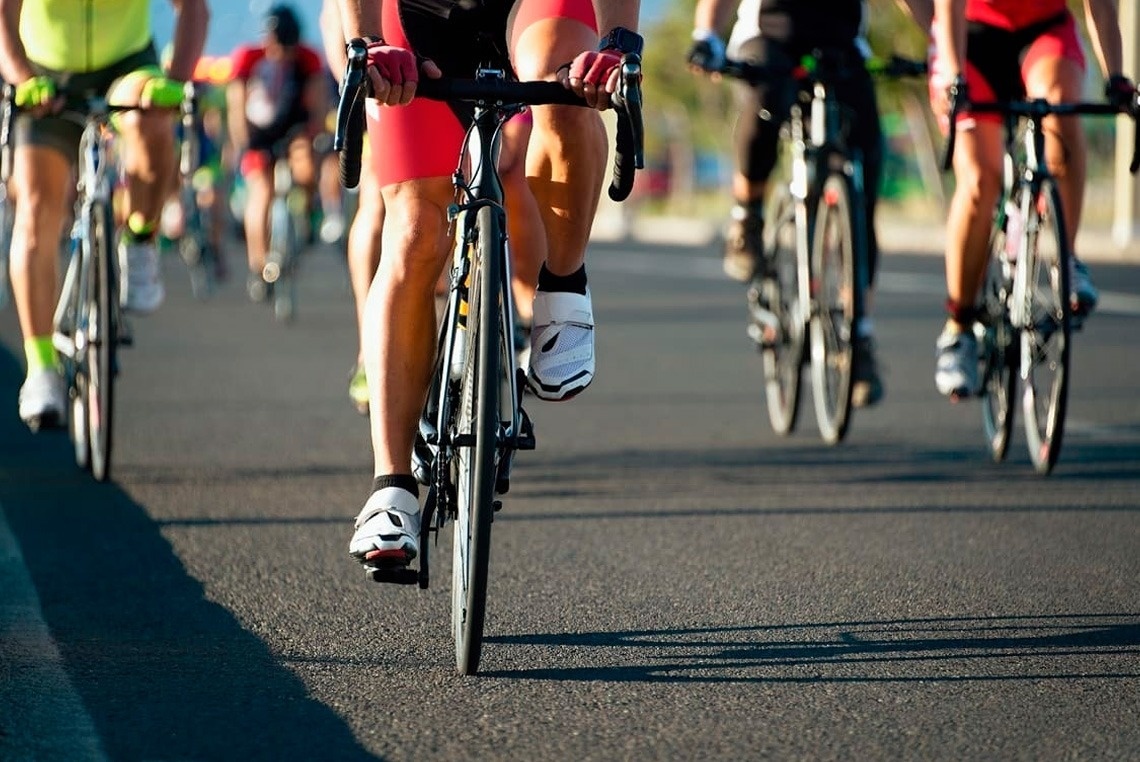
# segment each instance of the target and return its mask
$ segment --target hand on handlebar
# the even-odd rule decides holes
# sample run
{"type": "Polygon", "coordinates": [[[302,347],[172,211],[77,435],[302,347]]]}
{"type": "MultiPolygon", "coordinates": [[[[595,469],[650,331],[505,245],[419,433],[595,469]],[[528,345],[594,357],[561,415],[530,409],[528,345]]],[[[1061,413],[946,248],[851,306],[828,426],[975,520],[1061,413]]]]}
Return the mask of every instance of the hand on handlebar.
{"type": "Polygon", "coordinates": [[[1133,112],[1137,107],[1137,89],[1134,83],[1128,78],[1119,74],[1112,74],[1105,83],[1105,97],[1113,106],[1133,112]]]}
{"type": "Polygon", "coordinates": [[[578,55],[570,64],[559,67],[556,73],[559,82],[585,100],[590,107],[600,110],[609,109],[613,104],[613,96],[620,86],[621,74],[622,52],[612,49],[605,49],[600,51],[586,51],[578,55]]]}
{"type": "Polygon", "coordinates": [[[692,35],[693,43],[686,57],[691,69],[711,73],[721,72],[726,63],[726,47],[724,41],[715,33],[706,29],[694,29],[692,35]]]}
{"type": "Polygon", "coordinates": [[[442,76],[442,72],[436,64],[429,59],[420,59],[410,50],[390,45],[379,38],[372,38],[367,41],[367,72],[372,96],[382,104],[391,106],[406,105],[414,98],[417,84],[421,73],[428,78],[436,79],[442,76]]]}
{"type": "Polygon", "coordinates": [[[34,76],[25,80],[16,86],[14,92],[14,103],[18,108],[27,109],[38,117],[56,110],[62,105],[62,99],[59,95],[56,84],[51,78],[44,76],[34,76]]]}

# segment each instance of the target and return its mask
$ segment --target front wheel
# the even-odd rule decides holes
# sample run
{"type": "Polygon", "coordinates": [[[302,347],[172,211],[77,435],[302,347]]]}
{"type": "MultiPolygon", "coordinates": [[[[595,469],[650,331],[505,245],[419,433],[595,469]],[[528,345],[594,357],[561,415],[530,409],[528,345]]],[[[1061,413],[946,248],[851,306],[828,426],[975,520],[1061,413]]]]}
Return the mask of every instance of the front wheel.
{"type": "Polygon", "coordinates": [[[794,430],[798,417],[801,375],[805,348],[805,325],[800,298],[795,202],[785,186],[781,186],[770,203],[763,252],[764,259],[760,274],[750,286],[748,297],[752,318],[749,328],[750,335],[757,344],[763,359],[767,408],[771,426],[776,433],[785,435],[794,430]]]}
{"type": "Polygon", "coordinates": [[[989,259],[981,296],[982,320],[976,328],[979,340],[979,369],[982,382],[982,399],[983,425],[992,460],[1000,463],[1006,456],[1012,435],[1018,374],[1019,341],[1011,322],[1008,308],[1012,284],[1011,265],[1006,255],[1007,245],[1016,246],[1018,242],[1007,242],[1005,230],[996,229],[991,237],[989,259]]]}
{"type": "Polygon", "coordinates": [[[1055,184],[1047,181],[1041,187],[1029,216],[1027,261],[1018,265],[1026,268],[1025,292],[1018,295],[1025,307],[1026,325],[1020,330],[1021,372],[1024,389],[1022,400],[1029,453],[1037,473],[1048,474],[1055,465],[1059,456],[1063,436],[1069,380],[1071,337],[1070,267],[1072,255],[1067,246],[1066,230],[1059,195],[1055,184]]]}
{"type": "Polygon", "coordinates": [[[852,215],[852,197],[846,176],[832,174],[823,184],[817,209],[812,250],[812,288],[813,302],[810,323],[813,395],[818,426],[822,437],[827,444],[836,444],[845,436],[850,418],[854,353],[854,331],[860,294],[856,291],[855,232],[852,215]]]}
{"type": "Polygon", "coordinates": [[[491,207],[481,207],[477,214],[477,243],[474,249],[473,279],[468,294],[467,335],[470,341],[461,377],[455,436],[460,440],[456,449],[457,511],[453,540],[454,544],[452,617],[458,672],[467,676],[477,672],[481,654],[488,582],[491,526],[494,504],[500,411],[501,372],[498,283],[503,230],[501,212],[491,207]]]}
{"type": "Polygon", "coordinates": [[[87,325],[82,329],[87,331],[87,347],[84,354],[86,367],[86,412],[91,471],[96,480],[104,482],[110,478],[114,397],[115,358],[117,337],[114,316],[116,295],[113,259],[116,255],[113,216],[109,205],[97,204],[91,208],[89,224],[88,253],[92,282],[88,292],[87,325]]]}

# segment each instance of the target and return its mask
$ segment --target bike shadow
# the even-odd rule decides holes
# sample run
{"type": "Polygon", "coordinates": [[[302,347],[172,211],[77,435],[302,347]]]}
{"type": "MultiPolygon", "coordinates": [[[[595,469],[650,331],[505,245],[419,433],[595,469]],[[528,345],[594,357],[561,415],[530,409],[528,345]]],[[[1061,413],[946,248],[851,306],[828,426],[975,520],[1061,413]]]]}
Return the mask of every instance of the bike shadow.
{"type": "MultiPolygon", "coordinates": [[[[539,680],[679,683],[882,683],[1140,679],[1136,658],[1140,653],[1140,613],[1112,614],[987,616],[708,627],[580,633],[523,634],[487,637],[489,644],[542,649],[551,667],[481,672],[484,677],[539,680]],[[1107,669],[1114,656],[1119,658],[1120,669],[1107,669]],[[1090,661],[1099,665],[1096,671],[1088,669],[1090,661]]],[[[525,659],[505,657],[504,663],[520,663],[525,659]]]]}
{"type": "MultiPolygon", "coordinates": [[[[374,760],[339,716],[309,695],[305,684],[225,608],[209,600],[201,583],[188,573],[148,512],[114,483],[100,484],[76,468],[66,432],[30,433],[18,419],[14,402],[23,372],[8,351],[0,350],[0,504],[18,544],[68,675],[92,719],[107,755],[112,759],[306,759],[374,760]]],[[[34,738],[37,728],[25,728],[20,732],[34,738]]]]}

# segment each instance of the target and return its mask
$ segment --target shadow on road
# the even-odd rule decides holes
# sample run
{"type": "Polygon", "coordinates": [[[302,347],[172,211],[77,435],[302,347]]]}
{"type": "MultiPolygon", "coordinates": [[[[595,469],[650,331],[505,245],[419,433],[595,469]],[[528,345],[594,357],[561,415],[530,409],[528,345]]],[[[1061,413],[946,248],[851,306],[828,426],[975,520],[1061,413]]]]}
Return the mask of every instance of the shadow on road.
{"type": "Polygon", "coordinates": [[[342,720],[326,706],[310,698],[302,681],[279,664],[264,643],[246,631],[228,610],[208,600],[199,581],[189,576],[156,524],[130,496],[113,484],[98,484],[76,468],[67,435],[59,431],[30,435],[16,416],[15,403],[21,372],[11,355],[0,350],[0,499],[39,594],[43,612],[72,678],[111,759],[305,759],[372,760],[342,720]]]}
{"type": "Polygon", "coordinates": [[[567,666],[482,673],[488,677],[566,681],[792,683],[959,682],[1119,679],[1140,679],[1136,658],[1140,653],[1140,614],[1090,614],[1059,616],[972,617],[680,629],[496,636],[487,638],[489,643],[527,648],[543,648],[549,662],[565,662],[567,666]]]}

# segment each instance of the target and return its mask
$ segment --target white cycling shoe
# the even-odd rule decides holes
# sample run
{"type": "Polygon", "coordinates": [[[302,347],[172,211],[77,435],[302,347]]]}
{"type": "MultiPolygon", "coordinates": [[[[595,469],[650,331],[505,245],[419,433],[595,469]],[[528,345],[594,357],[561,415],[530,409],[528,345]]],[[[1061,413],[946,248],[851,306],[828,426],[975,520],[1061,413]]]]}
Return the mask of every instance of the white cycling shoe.
{"type": "Polygon", "coordinates": [[[65,425],[68,399],[64,380],[58,371],[49,368],[34,372],[26,379],[19,392],[19,417],[34,432],[44,429],[61,427],[65,425]]]}
{"type": "Polygon", "coordinates": [[[133,243],[123,239],[119,244],[120,288],[120,304],[127,310],[142,314],[154,312],[161,306],[166,296],[161,276],[156,244],[152,241],[133,243]]]}
{"type": "Polygon", "coordinates": [[[349,553],[367,568],[388,568],[405,566],[417,557],[420,531],[420,506],[417,498],[406,490],[395,487],[386,487],[372,494],[359,514],[355,523],[356,530],[350,542],[349,553]]]}
{"type": "Polygon", "coordinates": [[[592,382],[595,372],[594,323],[590,293],[588,287],[585,293],[536,291],[534,301],[528,374],[528,385],[533,393],[541,399],[551,401],[568,400],[584,390],[592,382]]]}

